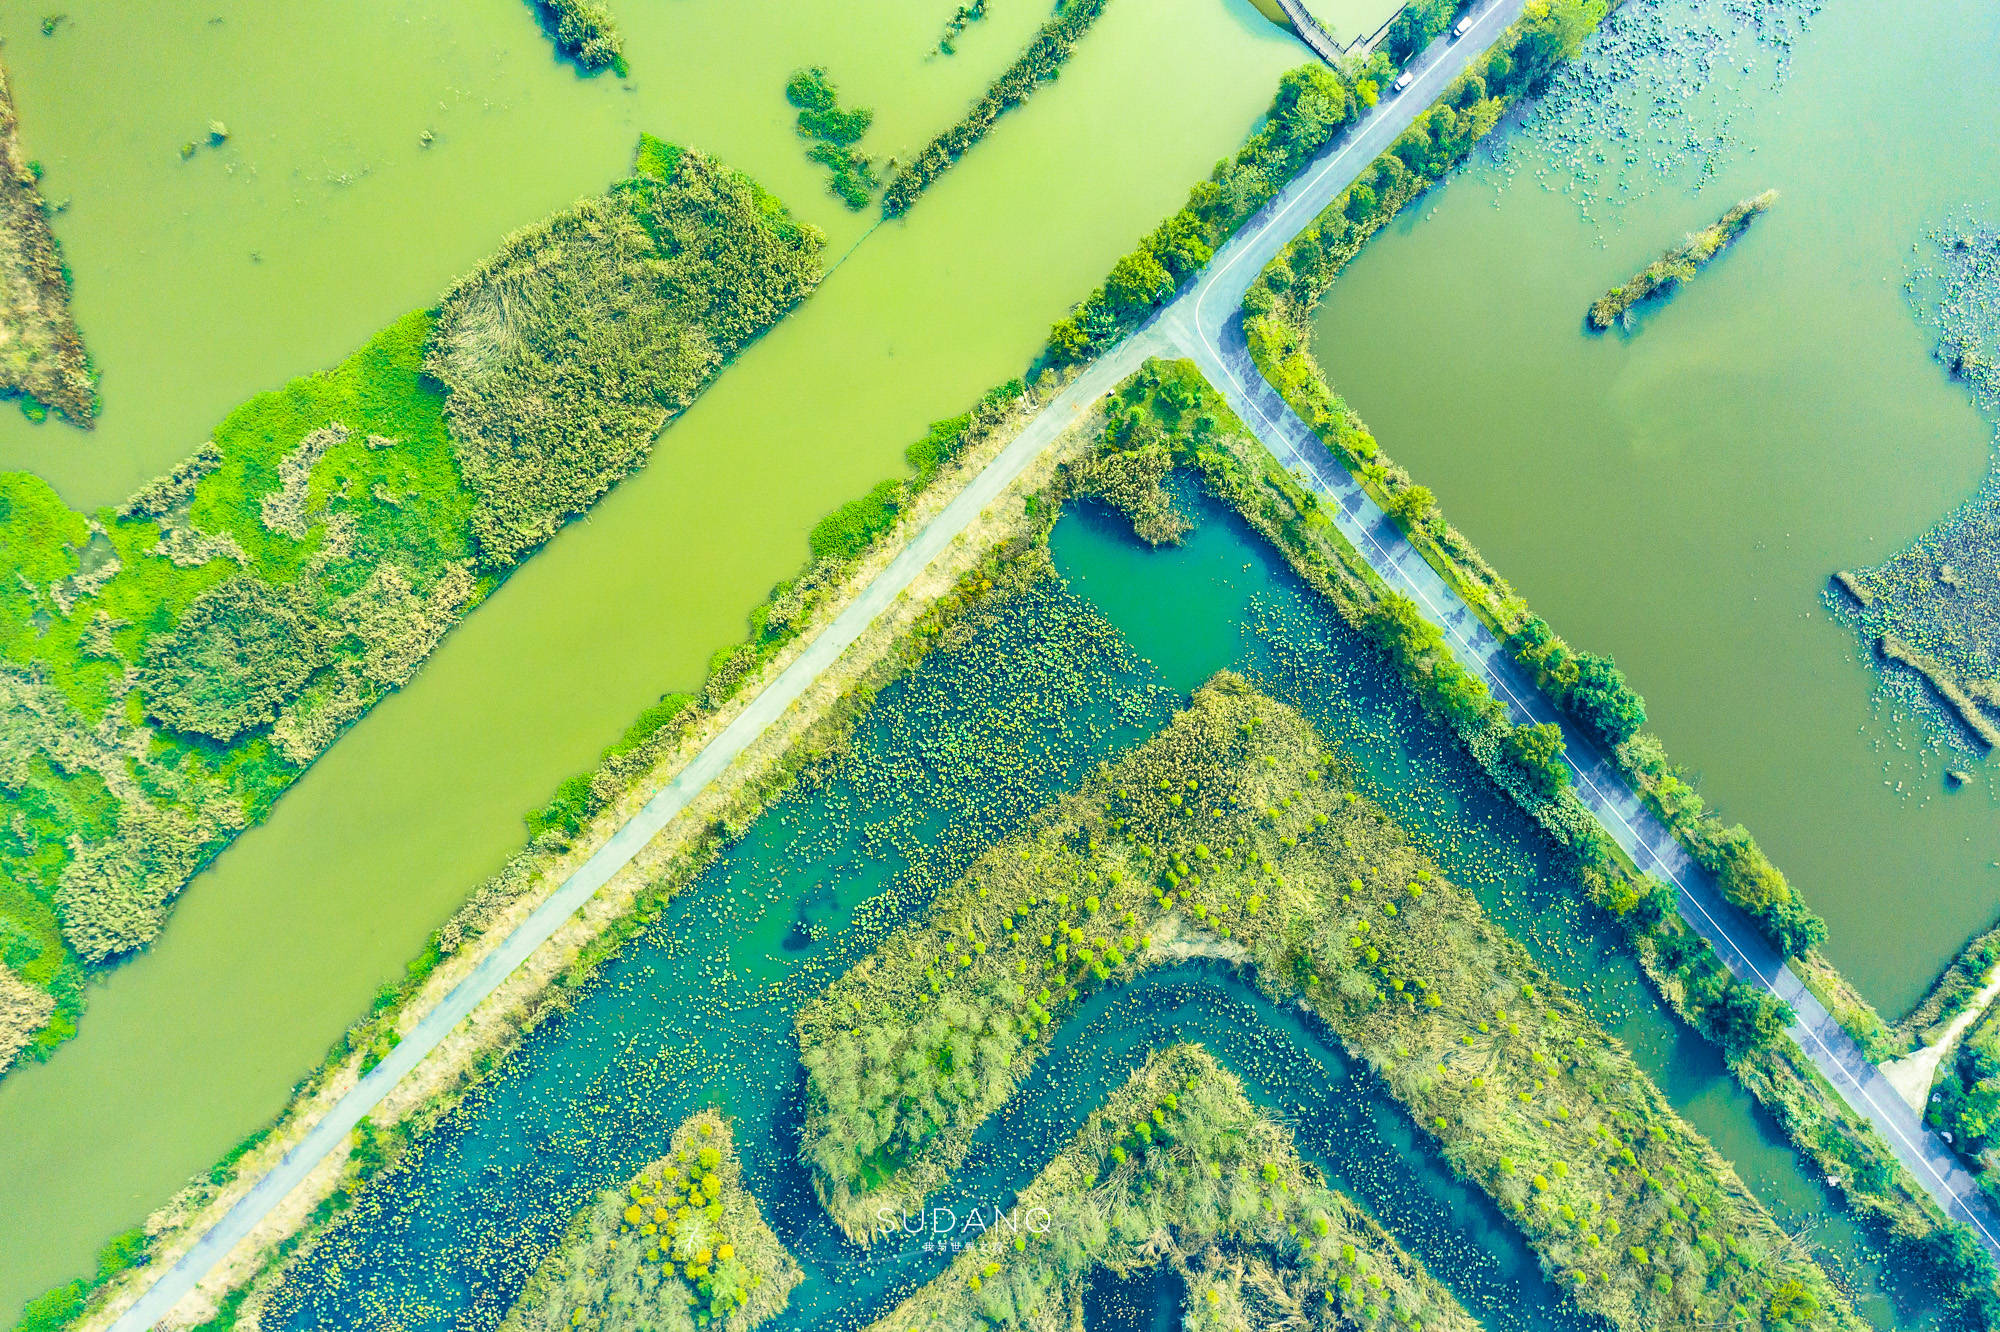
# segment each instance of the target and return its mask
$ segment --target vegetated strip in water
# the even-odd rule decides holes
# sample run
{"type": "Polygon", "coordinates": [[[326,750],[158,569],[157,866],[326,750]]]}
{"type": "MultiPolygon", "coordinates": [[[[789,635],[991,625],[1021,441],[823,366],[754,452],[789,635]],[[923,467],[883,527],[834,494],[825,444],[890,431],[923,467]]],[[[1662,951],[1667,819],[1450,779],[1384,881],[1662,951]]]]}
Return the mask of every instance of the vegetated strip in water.
{"type": "Polygon", "coordinates": [[[646,460],[656,434],[735,353],[811,293],[821,274],[822,240],[745,175],[653,139],[642,174],[520,233],[431,310],[405,316],[332,371],[299,379],[236,410],[196,454],[113,512],[95,517],[70,510],[47,484],[25,472],[0,475],[0,765],[13,774],[0,841],[0,916],[13,940],[6,960],[18,975],[55,996],[54,1015],[27,1048],[37,1058],[68,1037],[83,1006],[85,972],[148,944],[186,881],[272,804],[346,728],[413,675],[447,632],[537,546],[646,460]]]}
{"type": "Polygon", "coordinates": [[[891,179],[881,201],[885,217],[894,218],[906,213],[929,186],[984,137],[1002,114],[1027,100],[1041,84],[1054,79],[1074,48],[1100,16],[1110,0],[1059,0],[1056,13],[1037,33],[1019,57],[1004,71],[958,123],[939,134],[891,179]]]}
{"type": "MultiPolygon", "coordinates": [[[[1825,929],[1743,826],[1723,827],[1670,762],[1657,738],[1640,731],[1644,706],[1607,659],[1571,651],[1440,513],[1430,492],[1385,457],[1359,418],[1330,387],[1306,348],[1314,310],[1340,269],[1393,214],[1464,158],[1471,140],[1438,157],[1436,126],[1424,123],[1474,95],[1473,72],[1377,162],[1373,180],[1359,180],[1275,259],[1246,296],[1246,337],[1260,371],[1336,457],[1401,525],[1414,546],[1498,633],[1556,703],[1601,740],[1624,776],[1736,904],[1782,949],[1802,962],[1798,972],[1872,1059],[1893,1057],[1905,1048],[1882,1020],[1817,951],[1825,929]]],[[[1640,958],[1668,1001],[1732,1053],[1732,1069],[1862,1216],[1876,1223],[1983,1321],[2000,1324],[2000,1298],[1993,1261],[1965,1227],[1947,1218],[1867,1121],[1858,1118],[1790,1042],[1759,1039],[1767,1025],[1743,996],[1706,943],[1685,930],[1656,885],[1642,882],[1629,892],[1605,876],[1600,900],[1628,918],[1640,958]]],[[[1622,858],[1599,828],[1592,837],[1608,863],[1622,858]]]]}
{"type": "Polygon", "coordinates": [[[1682,283],[1692,279],[1707,264],[1746,232],[1752,220],[1776,202],[1777,190],[1768,190],[1732,206],[1714,224],[1690,235],[1684,243],[1669,250],[1624,283],[1610,289],[1590,306],[1587,318],[1590,326],[1601,331],[1625,320],[1630,310],[1641,302],[1670,294],[1682,283]]]}
{"type": "Polygon", "coordinates": [[[933,50],[933,54],[949,56],[956,54],[955,42],[970,25],[986,18],[988,10],[988,0],[969,0],[969,3],[960,4],[946,22],[941,36],[933,50]]]}
{"type": "Polygon", "coordinates": [[[1242,1085],[1199,1045],[1183,1042],[1151,1055],[988,1227],[970,1236],[948,1269],[870,1328],[1027,1324],[1075,1304],[1094,1270],[1170,1266],[1189,1274],[1188,1325],[1275,1326],[1307,1308],[1339,1321],[1368,1325],[1383,1318],[1443,1332],[1475,1332],[1478,1326],[1458,1302],[1384,1231],[1300,1159],[1287,1132],[1248,1101],[1242,1085]]]}
{"type": "Polygon", "coordinates": [[[98,409],[97,378],[70,311],[70,273],[47,220],[52,212],[40,195],[41,164],[26,155],[20,142],[11,88],[4,70],[0,68],[0,230],[6,238],[6,257],[0,268],[0,328],[7,336],[0,348],[0,396],[18,396],[21,411],[31,420],[43,421],[52,409],[73,424],[89,429],[98,409]]]}
{"type": "MultiPolygon", "coordinates": [[[[1877,650],[1880,661],[1904,668],[1924,681],[1983,751],[2000,743],[2000,604],[1991,590],[2000,584],[2000,476],[1990,475],[1971,499],[1878,567],[1837,573],[1828,604],[1877,650]]],[[[1968,216],[1943,224],[1930,238],[1932,258],[1912,275],[1908,287],[1914,308],[1935,333],[1934,355],[1989,419],[2000,418],[2000,226],[1968,216]]]]}
{"type": "MultiPolygon", "coordinates": [[[[1703,1138],[1676,1115],[1632,1060],[1371,801],[1366,800],[1300,715],[1226,672],[1208,683],[1172,724],[986,854],[967,874],[800,1013],[800,1047],[808,1072],[804,1149],[836,1223],[857,1238],[876,1234],[947,1186],[976,1126],[1002,1104],[1082,994],[1178,956],[1211,954],[1240,962],[1275,1001],[1302,1003],[1373,1069],[1454,1166],[1510,1214],[1579,1305],[1622,1329],[1771,1315],[1825,1328],[1861,1326],[1819,1268],[1786,1253],[1790,1242],[1703,1138]]],[[[1010,1285],[1042,1286],[1044,1256],[998,1257],[1010,1285]]]]}

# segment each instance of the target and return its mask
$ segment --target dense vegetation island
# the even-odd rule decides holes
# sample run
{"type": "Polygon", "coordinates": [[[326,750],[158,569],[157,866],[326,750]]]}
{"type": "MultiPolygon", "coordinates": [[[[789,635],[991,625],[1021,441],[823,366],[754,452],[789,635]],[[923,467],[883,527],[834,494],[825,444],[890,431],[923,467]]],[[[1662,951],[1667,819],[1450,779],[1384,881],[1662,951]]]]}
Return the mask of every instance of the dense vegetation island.
{"type": "MultiPolygon", "coordinates": [[[[43,420],[52,409],[74,424],[89,428],[97,410],[96,378],[70,311],[70,274],[46,219],[49,209],[39,192],[40,163],[25,157],[19,139],[11,89],[4,69],[0,69],[0,336],[0,395],[18,397],[23,412],[32,420],[43,420]]],[[[5,1048],[4,1030],[0,1030],[0,1052],[5,1048]]]]}
{"type": "Polygon", "coordinates": [[[588,74],[608,67],[622,77],[627,72],[621,36],[609,11],[595,0],[528,0],[543,28],[557,48],[588,74]]]}
{"type": "Polygon", "coordinates": [[[519,233],[432,309],[404,316],[341,365],[256,398],[228,417],[199,451],[116,509],[78,514],[34,475],[0,473],[0,793],[0,964],[58,1001],[30,1050],[45,1050],[68,1035],[82,1003],[82,964],[102,964],[152,940],[181,886],[382,695],[410,679],[441,638],[532,550],[644,461],[658,432],[742,346],[792,309],[820,279],[822,239],[748,178],[697,153],[647,137],[633,178],[519,233]]]}
{"type": "Polygon", "coordinates": [[[1245,966],[1272,997],[1306,1006],[1379,1075],[1458,1173],[1485,1190],[1519,1227],[1576,1302],[1620,1330],[1761,1319],[1785,1327],[1858,1328],[1843,1296],[1786,1237],[1712,1148],[1674,1112],[1634,1061],[1372,802],[1297,713],[1224,674],[1160,735],[1108,766],[978,861],[973,869],[799,1014],[798,1029],[809,1084],[804,1148],[822,1198],[848,1233],[867,1239],[888,1216],[919,1208],[963,1160],[977,1126],[1001,1106],[1085,992],[1166,961],[1207,955],[1245,966]]]}
{"type": "Polygon", "coordinates": [[[1669,294],[1681,284],[1692,279],[1706,265],[1745,233],[1753,219],[1777,201],[1777,191],[1771,189],[1734,205],[1713,224],[1689,236],[1681,245],[1669,250],[1622,285],[1610,289],[1590,306],[1588,321],[1594,329],[1603,330],[1625,319],[1630,310],[1641,302],[1669,294]]]}
{"type": "Polygon", "coordinates": [[[530,1277],[502,1326],[502,1332],[692,1332],[696,1327],[748,1332],[784,1310],[802,1273],[772,1233],[743,1182],[729,1127],[717,1112],[706,1111],[688,1120],[673,1134],[668,1155],[639,1170],[623,1189],[604,1192],[578,1215],[567,1234],[530,1277]]]}
{"type": "Polygon", "coordinates": [[[1178,1045],[1152,1055],[1016,1198],[1004,1217],[912,1298],[872,1325],[870,1332],[936,1328],[973,1332],[995,1327],[1080,1328],[1082,1286],[1098,1267],[1120,1274],[1167,1263],[1187,1282],[1183,1327],[1203,1330],[1309,1327],[1473,1332],[1478,1326],[1453,1297],[1377,1225],[1300,1160],[1286,1131],[1249,1103],[1238,1080],[1198,1045],[1178,1045]]]}

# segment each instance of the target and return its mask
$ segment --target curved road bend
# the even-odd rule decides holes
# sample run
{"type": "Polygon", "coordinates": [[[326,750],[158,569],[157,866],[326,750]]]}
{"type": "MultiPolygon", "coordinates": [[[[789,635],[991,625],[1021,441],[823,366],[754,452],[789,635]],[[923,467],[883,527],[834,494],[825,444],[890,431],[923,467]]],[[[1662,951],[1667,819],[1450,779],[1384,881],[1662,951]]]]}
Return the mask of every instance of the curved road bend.
{"type": "MultiPolygon", "coordinates": [[[[1159,316],[1100,358],[1043,410],[746,709],[449,993],[206,1233],[117,1319],[112,1332],[145,1332],[162,1319],[318,1165],[443,1038],[797,700],[988,504],[1102,396],[1155,354],[1191,354],[1280,459],[1338,502],[1344,531],[1390,581],[1402,588],[1427,575],[1433,584],[1413,596],[1466,649],[1467,665],[1490,679],[1510,665],[1495,641],[1487,654],[1468,649],[1482,627],[1364,497],[1251,367],[1236,318],[1243,293],[1266,263],[1366,167],[1520,12],[1526,0],[1495,0],[1461,41],[1440,40],[1417,60],[1413,87],[1385,101],[1248,221],[1184,293],[1159,316]],[[1265,390],[1254,399],[1245,385],[1265,390]]],[[[1802,1015],[1795,1035],[1842,1092],[1881,1078],[1793,977],[1739,921],[1703,928],[1702,899],[1694,896],[1699,880],[1677,846],[1600,759],[1592,758],[1578,790],[1619,793],[1600,802],[1622,816],[1606,822],[1644,852],[1640,862],[1681,886],[1683,907],[1739,970],[1747,968],[1802,1015]]],[[[1969,1211],[1976,1189],[1939,1145],[1907,1114],[1891,1139],[1925,1183],[1993,1245],[1998,1226],[1969,1211]]],[[[1523,715],[1538,716],[1522,697],[1549,711],[1525,680],[1494,689],[1523,715]]],[[[1902,1104],[1884,1083],[1865,1103],[1902,1104]]],[[[1572,736],[1571,755],[1591,752],[1572,736]]],[[[1881,1126],[1882,1112],[1863,1110],[1881,1126]]]]}

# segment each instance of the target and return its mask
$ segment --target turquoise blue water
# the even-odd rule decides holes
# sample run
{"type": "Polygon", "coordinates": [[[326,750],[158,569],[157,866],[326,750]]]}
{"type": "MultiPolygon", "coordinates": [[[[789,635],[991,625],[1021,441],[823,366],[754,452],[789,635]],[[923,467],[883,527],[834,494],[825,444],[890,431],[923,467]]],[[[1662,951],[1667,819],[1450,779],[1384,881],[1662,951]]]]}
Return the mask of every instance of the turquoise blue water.
{"type": "MultiPolygon", "coordinates": [[[[583,992],[572,1010],[549,1021],[400,1167],[363,1194],[351,1215],[305,1264],[268,1324],[290,1328],[491,1328],[578,1206],[662,1152],[669,1133],[691,1111],[715,1103],[734,1119],[747,1177],[773,1228],[807,1271],[783,1327],[838,1327],[866,1322],[949,1261],[912,1240],[859,1251],[832,1231],[796,1159],[802,1079],[790,1025],[796,1008],[977,854],[1093,766],[1159,728],[1203,680],[1227,665],[1298,705],[1355,761],[1374,793],[1604,1018],[1780,1215],[1815,1234],[1863,1289],[1865,1313],[1882,1326],[1924,1326],[1925,1291],[1880,1291],[1881,1273],[1703,1045],[1660,1012],[1624,958],[1578,915],[1551,849],[1388,679],[1370,647],[1321,609],[1264,545],[1228,515],[1197,501],[1202,521],[1183,546],[1155,553],[1137,545],[1111,516],[1087,507],[1062,518],[1050,545],[1061,578],[984,615],[880,697],[846,751],[813,768],[583,992]]],[[[1222,970],[1189,965],[1089,999],[1007,1109],[989,1121],[945,1201],[1003,1203],[1153,1047],[1198,1038],[1296,1128],[1301,1150],[1430,1266],[1491,1329],[1578,1326],[1485,1198],[1455,1182],[1395,1106],[1318,1031],[1222,970]]],[[[1106,1323],[1116,1302],[1094,1300],[1106,1323]]]]}

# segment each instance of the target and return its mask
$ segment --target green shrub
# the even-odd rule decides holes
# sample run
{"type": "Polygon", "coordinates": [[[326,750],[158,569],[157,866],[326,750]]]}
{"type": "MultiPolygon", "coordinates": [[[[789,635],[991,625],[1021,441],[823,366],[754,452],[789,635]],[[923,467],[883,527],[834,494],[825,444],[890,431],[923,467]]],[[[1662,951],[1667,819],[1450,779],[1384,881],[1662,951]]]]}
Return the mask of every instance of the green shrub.
{"type": "Polygon", "coordinates": [[[1535,791],[1545,798],[1556,798],[1569,784],[1569,772],[1565,760],[1565,747],[1560,727],[1550,723],[1517,725],[1509,731],[1503,744],[1506,758],[1516,766],[1535,791]]]}
{"type": "Polygon", "coordinates": [[[865,495],[847,502],[816,524],[809,536],[809,545],[814,558],[845,562],[858,557],[880,535],[890,528],[900,514],[906,497],[904,483],[892,479],[881,482],[865,495]]]}
{"type": "Polygon", "coordinates": [[[1411,0],[1392,20],[1384,39],[1384,45],[1392,60],[1400,65],[1425,48],[1449,27],[1459,7],[1459,0],[1411,0]]]}
{"type": "Polygon", "coordinates": [[[153,638],[140,665],[138,681],[148,715],[174,730],[228,742],[275,720],[281,707],[298,695],[325,655],[317,630],[289,596],[251,574],[231,579],[195,597],[173,630],[153,638]]]}

